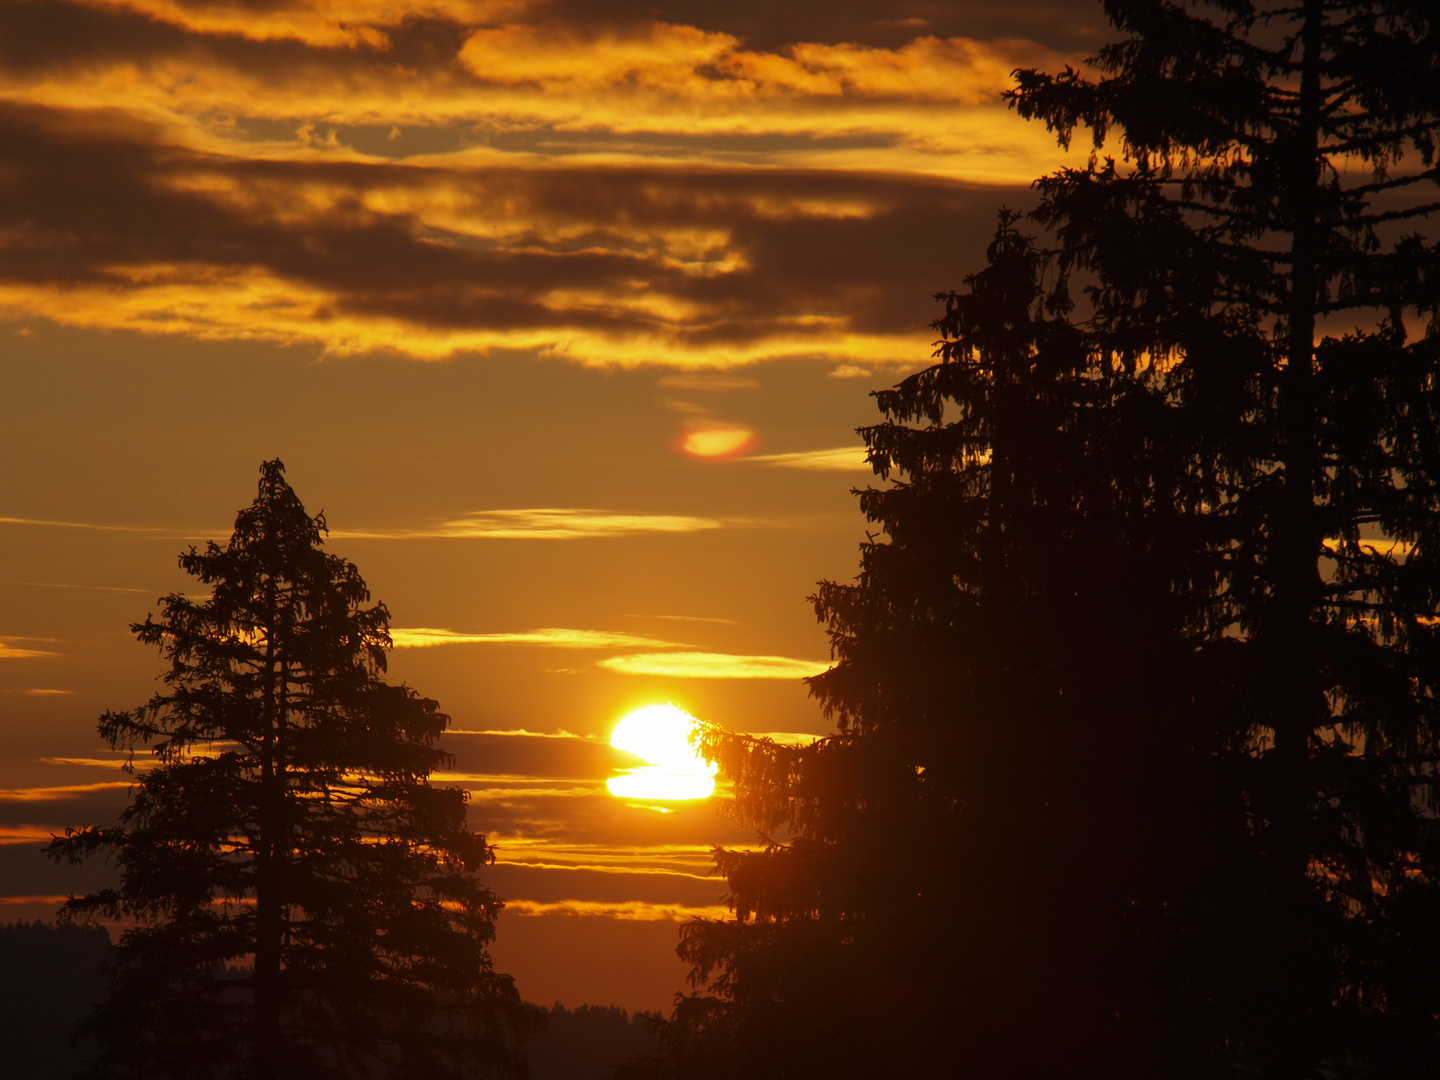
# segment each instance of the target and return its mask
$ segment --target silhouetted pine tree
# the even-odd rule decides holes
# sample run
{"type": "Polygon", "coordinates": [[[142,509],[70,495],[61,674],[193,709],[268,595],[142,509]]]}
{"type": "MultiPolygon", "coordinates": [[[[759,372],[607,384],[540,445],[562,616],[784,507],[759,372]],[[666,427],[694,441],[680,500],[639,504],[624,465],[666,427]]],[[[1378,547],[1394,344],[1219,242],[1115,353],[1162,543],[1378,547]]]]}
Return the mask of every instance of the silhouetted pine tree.
{"type": "Polygon", "coordinates": [[[1012,100],[1023,115],[1043,119],[1067,144],[1078,126],[1091,128],[1097,152],[1112,135],[1124,154],[1042,179],[1039,219],[1053,228],[1062,248],[1061,266],[1090,277],[1090,322],[1113,351],[1165,358],[1169,383],[1202,432],[1189,469],[1214,494],[1205,514],[1218,572],[1208,647],[1216,680],[1229,685],[1250,733],[1254,765],[1240,778],[1265,863],[1264,897],[1251,916],[1266,929],[1253,977],[1261,1007],[1231,1038],[1233,1057],[1270,1075],[1402,1069],[1412,1077],[1440,1072],[1440,834],[1436,828],[1436,764],[1440,757],[1440,637],[1440,247],[1413,231],[1440,210],[1435,142],[1440,134],[1440,8],[1427,0],[1180,3],[1114,0],[1105,7],[1126,38],[1100,52],[1094,77],[1021,72],[1012,100]]]}
{"type": "Polygon", "coordinates": [[[1202,530],[1206,495],[1185,471],[1188,433],[1157,365],[1129,365],[1043,305],[1041,257],[1005,214],[990,250],[990,265],[946,300],[940,363],[877,395],[887,422],[864,430],[873,466],[894,484],[860,493],[864,511],[885,533],[862,547],[862,573],[853,585],[823,584],[815,601],[840,663],[810,685],[840,732],[804,750],[720,735],[709,742],[736,785],[736,815],[774,839],[762,852],[720,852],[737,920],[687,925],[681,948],[705,993],[682,1000],[662,1036],[670,1055],[651,1074],[682,1076],[1002,1075],[1015,1077],[1203,1075],[1223,1061],[1216,999],[1244,967],[1232,920],[1253,856],[1228,771],[1243,754],[1245,730],[1216,708],[1195,659],[1212,581],[1202,530]]]}
{"type": "Polygon", "coordinates": [[[715,735],[710,743],[737,784],[737,813],[776,839],[760,854],[720,852],[737,919],[687,926],[680,945],[703,992],[682,1000],[662,1034],[670,1054],[634,1075],[974,1075],[1026,1077],[1435,1076],[1440,1067],[1440,849],[1436,793],[1440,741],[1440,256],[1434,242],[1407,231],[1434,213],[1440,97],[1440,11],[1431,3],[1114,3],[1105,6],[1128,39],[1101,52],[1091,77],[1020,72],[1014,104],[1068,138],[1080,124],[1119,138],[1126,154],[1039,181],[1058,249],[1042,289],[1040,259],[1007,223],[967,295],[949,297],[941,364],[878,396],[888,422],[864,431],[876,470],[901,482],[860,496],[885,536],[867,543],[854,585],[823,584],[816,602],[840,663],[811,686],[840,732],[807,750],[715,735]]]}
{"type": "Polygon", "coordinates": [[[138,710],[105,713],[98,729],[114,748],[150,750],[154,764],[135,767],[134,796],[119,825],[70,831],[50,847],[57,860],[109,855],[120,869],[119,887],[68,901],[61,918],[131,922],[115,950],[110,994],[88,1024],[102,1049],[89,1075],[111,1078],[455,1077],[524,1075],[515,1040],[528,1022],[510,978],[493,972],[487,951],[500,903],[474,874],[494,858],[484,838],[466,829],[463,792],[431,787],[427,776],[447,758],[434,744],[449,721],[434,701],[383,681],[390,614],[370,597],[356,566],[323,551],[324,518],[308,516],[276,460],[262,465],[258,498],[238,516],[230,543],[182,553],[180,564],[210,595],[171,594],[162,600],[162,614],[132,627],[141,642],[158,646],[169,665],[162,690],[138,710]]]}

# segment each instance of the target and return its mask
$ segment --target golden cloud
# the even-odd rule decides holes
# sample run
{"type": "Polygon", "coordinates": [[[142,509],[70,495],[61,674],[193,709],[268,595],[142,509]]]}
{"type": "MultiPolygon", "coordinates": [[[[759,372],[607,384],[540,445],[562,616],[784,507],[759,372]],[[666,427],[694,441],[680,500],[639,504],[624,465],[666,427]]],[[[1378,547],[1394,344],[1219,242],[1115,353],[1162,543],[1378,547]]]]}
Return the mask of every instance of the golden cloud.
{"type": "Polygon", "coordinates": [[[867,451],[862,447],[843,447],[834,449],[745,456],[744,461],[762,463],[778,467],[826,471],[871,471],[866,459],[867,451]]]}
{"type": "Polygon", "coordinates": [[[132,786],[133,781],[100,782],[87,784],[51,786],[13,789],[0,789],[0,802],[41,802],[74,798],[100,791],[116,789],[127,789],[132,786]]]}
{"type": "MultiPolygon", "coordinates": [[[[96,531],[107,531],[137,533],[160,533],[165,530],[153,527],[144,527],[64,521],[57,520],[11,517],[0,517],[0,524],[63,528],[96,531]]],[[[52,585],[48,587],[87,588],[84,586],[52,585]]],[[[103,591],[144,591],[131,589],[111,589],[103,591]]]]}
{"type": "Polygon", "coordinates": [[[642,514],[578,509],[543,508],[539,509],[478,512],[443,525],[447,535],[469,537],[563,539],[591,537],[623,536],[644,533],[685,533],[722,528],[727,523],[719,519],[682,515],[642,514]]]}
{"type": "Polygon", "coordinates": [[[745,107],[768,98],[802,99],[807,98],[884,98],[969,105],[996,101],[1015,67],[1051,63],[1060,58],[1033,43],[1013,40],[988,42],[920,37],[896,50],[852,44],[796,43],[781,53],[745,50],[734,36],[656,21],[585,35],[558,21],[537,24],[516,23],[472,31],[459,54],[459,62],[478,78],[495,84],[530,84],[552,95],[586,95],[615,91],[630,99],[645,91],[660,91],[671,101],[745,107]]]}
{"type": "Polygon", "coordinates": [[[15,826],[0,826],[0,845],[9,845],[35,843],[45,843],[51,840],[55,834],[55,830],[51,827],[27,825],[17,825],[15,826]]]}
{"type": "Polygon", "coordinates": [[[955,183],[1022,185],[1062,160],[1042,127],[1023,123],[996,101],[1012,67],[1057,62],[1060,55],[1027,41],[929,35],[891,46],[802,42],[750,48],[736,33],[509,0],[299,0],[257,6],[238,0],[60,0],[0,5],[0,316],[210,340],[252,340],[317,347],[329,356],[384,351],[426,360],[512,349],[597,366],[721,371],[777,359],[817,359],[865,371],[915,352],[928,297],[952,278],[956,244],[987,235],[996,195],[955,183]]]}
{"type": "Polygon", "coordinates": [[[742,655],[702,652],[675,652],[671,653],[650,653],[611,657],[598,661],[598,666],[621,674],[714,679],[798,679],[821,674],[832,666],[831,662],[811,661],[768,655],[742,655]]]}
{"type": "Polygon", "coordinates": [[[509,736],[536,738],[578,740],[593,742],[606,742],[605,737],[577,734],[562,730],[557,732],[538,732],[525,729],[478,729],[448,728],[445,735],[509,736]]]}
{"type": "Polygon", "coordinates": [[[676,446],[685,453],[693,457],[712,460],[733,458],[756,446],[760,441],[757,433],[748,427],[708,423],[684,431],[676,441],[676,446]]]}
{"type": "Polygon", "coordinates": [[[424,628],[391,628],[390,635],[395,648],[414,648],[456,644],[519,644],[581,649],[628,647],[670,647],[676,644],[649,636],[620,632],[556,628],[547,628],[522,632],[464,633],[444,629],[424,628]]]}
{"type": "Polygon", "coordinates": [[[55,652],[13,645],[11,642],[18,641],[31,641],[36,639],[0,636],[0,659],[17,659],[47,657],[59,655],[55,652]]]}
{"type": "Polygon", "coordinates": [[[603,916],[622,920],[683,922],[694,918],[725,919],[731,915],[730,909],[722,905],[695,906],[676,903],[653,903],[642,901],[609,902],[582,900],[565,900],[549,902],[540,902],[521,899],[506,899],[504,907],[506,913],[525,916],[558,915],[583,916],[603,916]]]}
{"type": "Polygon", "coordinates": [[[709,530],[747,523],[736,519],[720,519],[691,516],[616,512],[601,510],[557,508],[479,511],[428,529],[409,529],[385,531],[339,530],[331,532],[331,537],[353,539],[474,538],[481,539],[572,539],[626,536],[647,533],[685,533],[709,530]]]}

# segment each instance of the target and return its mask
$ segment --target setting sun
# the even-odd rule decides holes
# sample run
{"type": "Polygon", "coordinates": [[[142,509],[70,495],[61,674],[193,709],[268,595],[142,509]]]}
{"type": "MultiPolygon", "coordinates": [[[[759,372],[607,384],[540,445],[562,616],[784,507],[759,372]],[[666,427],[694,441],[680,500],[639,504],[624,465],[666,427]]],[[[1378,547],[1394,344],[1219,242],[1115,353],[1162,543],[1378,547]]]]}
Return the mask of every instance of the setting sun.
{"type": "Polygon", "coordinates": [[[633,768],[607,780],[607,787],[612,795],[622,798],[670,801],[703,799],[714,793],[717,765],[700,757],[689,740],[698,723],[694,717],[672,704],[656,704],[637,709],[625,716],[615,727],[611,741],[612,746],[648,761],[649,765],[633,768]]]}

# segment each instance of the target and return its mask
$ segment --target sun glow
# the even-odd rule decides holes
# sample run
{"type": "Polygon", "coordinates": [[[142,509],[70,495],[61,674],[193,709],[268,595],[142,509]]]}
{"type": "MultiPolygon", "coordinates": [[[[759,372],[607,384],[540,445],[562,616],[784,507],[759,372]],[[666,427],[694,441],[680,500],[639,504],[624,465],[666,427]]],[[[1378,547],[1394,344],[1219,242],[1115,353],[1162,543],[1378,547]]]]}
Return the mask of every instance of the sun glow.
{"type": "Polygon", "coordinates": [[[619,798],[670,801],[705,799],[713,793],[718,766],[700,757],[689,740],[699,721],[673,704],[656,704],[637,709],[622,718],[613,731],[611,746],[649,761],[649,765],[629,769],[606,781],[611,794],[619,798]]]}

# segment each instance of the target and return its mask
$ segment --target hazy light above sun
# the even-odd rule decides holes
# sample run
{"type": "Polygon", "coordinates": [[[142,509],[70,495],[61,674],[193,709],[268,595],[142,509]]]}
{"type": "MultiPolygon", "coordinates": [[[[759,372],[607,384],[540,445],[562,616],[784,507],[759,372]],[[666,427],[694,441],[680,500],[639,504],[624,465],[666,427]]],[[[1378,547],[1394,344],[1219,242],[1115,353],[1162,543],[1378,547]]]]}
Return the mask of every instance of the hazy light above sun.
{"type": "Polygon", "coordinates": [[[703,428],[698,428],[685,432],[678,441],[680,449],[693,456],[704,458],[721,459],[733,457],[749,450],[758,444],[760,438],[753,430],[740,426],[714,426],[703,428]]]}
{"type": "Polygon", "coordinates": [[[669,801],[704,799],[713,793],[718,766],[700,757],[689,741],[690,734],[699,723],[694,717],[672,704],[656,704],[637,709],[621,719],[612,733],[611,746],[642,758],[652,764],[631,769],[606,781],[611,794],[619,798],[669,801]]]}

